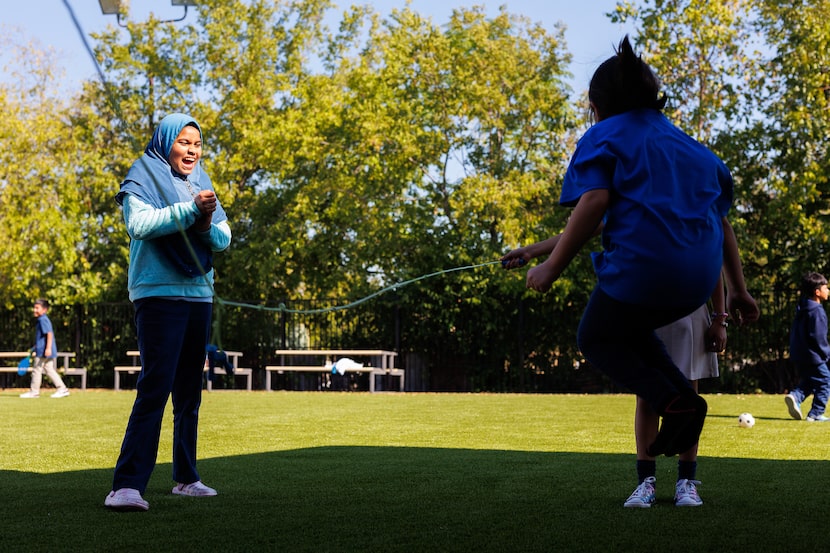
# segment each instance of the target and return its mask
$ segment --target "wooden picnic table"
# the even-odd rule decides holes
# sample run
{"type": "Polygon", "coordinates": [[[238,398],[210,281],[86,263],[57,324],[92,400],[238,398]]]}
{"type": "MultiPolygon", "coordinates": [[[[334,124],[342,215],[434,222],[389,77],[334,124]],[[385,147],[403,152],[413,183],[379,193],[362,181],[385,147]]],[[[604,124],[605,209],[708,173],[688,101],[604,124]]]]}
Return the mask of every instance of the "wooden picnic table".
{"type": "Polygon", "coordinates": [[[331,373],[331,367],[326,363],[333,363],[342,358],[355,358],[356,363],[363,359],[368,359],[369,363],[359,368],[347,368],[345,372],[369,373],[369,382],[370,392],[376,392],[376,376],[393,376],[399,378],[399,391],[404,391],[405,370],[395,367],[397,353],[393,351],[381,350],[346,349],[329,349],[299,350],[276,350],[276,354],[279,358],[279,365],[270,365],[265,367],[266,373],[266,390],[271,391],[271,378],[273,373],[282,374],[286,372],[304,372],[331,373]],[[311,365],[300,365],[290,362],[299,357],[314,358],[323,361],[319,364],[311,365]],[[376,362],[373,367],[370,362],[376,362]]]}
{"type": "MultiPolygon", "coordinates": [[[[114,390],[120,390],[120,376],[122,373],[133,374],[140,372],[141,368],[140,361],[140,352],[137,350],[129,350],[126,355],[131,358],[132,364],[124,366],[114,366],[114,390]]],[[[239,359],[243,356],[243,352],[223,350],[226,354],[234,367],[234,376],[241,376],[246,377],[246,389],[251,392],[252,386],[252,368],[238,367],[239,359]]],[[[214,374],[225,375],[226,373],[225,369],[221,367],[215,367],[214,374]]],[[[212,392],[212,381],[208,378],[207,383],[207,390],[212,392]]],[[[205,364],[205,371],[208,370],[207,358],[205,364]]]]}

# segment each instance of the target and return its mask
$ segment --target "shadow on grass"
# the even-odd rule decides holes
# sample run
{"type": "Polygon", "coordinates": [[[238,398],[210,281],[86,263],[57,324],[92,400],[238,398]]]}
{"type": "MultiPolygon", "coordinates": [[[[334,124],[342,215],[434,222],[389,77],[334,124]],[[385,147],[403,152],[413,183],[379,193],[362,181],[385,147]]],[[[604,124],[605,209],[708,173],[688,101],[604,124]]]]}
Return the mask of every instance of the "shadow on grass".
{"type": "Polygon", "coordinates": [[[813,494],[818,484],[827,480],[827,462],[704,458],[699,465],[704,507],[680,509],[672,505],[675,459],[658,460],[658,505],[651,509],[625,510],[621,504],[636,484],[632,455],[382,447],[325,447],[199,460],[202,478],[221,492],[216,498],[186,498],[171,495],[170,464],[159,464],[145,496],[152,506],[148,513],[112,513],[102,506],[113,475],[109,469],[47,474],[0,470],[0,502],[5,530],[0,536],[1,551],[315,551],[792,551],[792,536],[823,536],[825,531],[823,485],[813,494]]]}

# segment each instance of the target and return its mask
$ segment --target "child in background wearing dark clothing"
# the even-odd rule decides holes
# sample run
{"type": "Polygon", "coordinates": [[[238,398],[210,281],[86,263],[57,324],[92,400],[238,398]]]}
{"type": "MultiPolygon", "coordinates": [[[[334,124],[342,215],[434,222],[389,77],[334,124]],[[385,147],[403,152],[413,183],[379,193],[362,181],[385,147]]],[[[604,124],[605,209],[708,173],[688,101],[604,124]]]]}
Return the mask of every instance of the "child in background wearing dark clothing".
{"type": "Polygon", "coordinates": [[[654,330],[688,315],[707,301],[723,268],[726,277],[729,309],[737,323],[757,320],[759,313],[754,299],[747,293],[734,234],[726,216],[732,204],[733,182],[728,168],[712,152],[677,128],[661,113],[667,98],[659,95],[659,82],[649,67],[635,54],[626,35],[613,56],[600,65],[592,77],[589,89],[590,106],[597,122],[580,138],[565,176],[559,204],[575,208],[560,236],[508,252],[501,260],[508,270],[539,255],[548,255],[546,260],[527,272],[526,287],[546,293],[585,244],[601,227],[603,251],[593,254],[597,283],[578,327],[578,346],[589,362],[624,387],[643,398],[662,419],[659,432],[648,448],[649,456],[676,455],[697,444],[708,406],[673,362],[654,330]]]}
{"type": "Polygon", "coordinates": [[[798,386],[785,396],[785,402],[792,417],[798,420],[803,420],[801,405],[808,395],[813,395],[812,405],[806,420],[812,422],[826,422],[830,420],[824,413],[830,393],[830,373],[827,363],[830,358],[830,343],[828,343],[828,319],[821,302],[827,301],[830,296],[826,278],[819,273],[809,272],[803,276],[801,286],[801,295],[791,329],[790,338],[790,357],[797,367],[801,376],[798,386]]]}

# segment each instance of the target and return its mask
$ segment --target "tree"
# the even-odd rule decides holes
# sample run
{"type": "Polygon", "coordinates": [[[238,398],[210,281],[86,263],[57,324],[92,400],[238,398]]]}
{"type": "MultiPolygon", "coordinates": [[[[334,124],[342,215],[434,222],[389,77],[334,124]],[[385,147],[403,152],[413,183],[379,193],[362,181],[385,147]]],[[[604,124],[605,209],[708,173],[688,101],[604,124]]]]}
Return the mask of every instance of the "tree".
{"type": "Polygon", "coordinates": [[[755,29],[764,37],[768,56],[752,75],[755,93],[747,103],[761,115],[756,125],[737,138],[746,153],[744,157],[747,173],[746,182],[753,192],[746,197],[752,205],[751,231],[758,239],[752,249],[755,261],[763,270],[771,285],[793,285],[806,270],[828,271],[828,223],[830,191],[827,137],[830,132],[830,111],[827,106],[830,87],[830,56],[827,45],[830,40],[830,3],[825,0],[807,4],[799,2],[756,3],[755,29]]]}
{"type": "Polygon", "coordinates": [[[749,3],[744,0],[731,0],[719,2],[708,2],[704,0],[656,0],[635,6],[628,3],[619,3],[609,17],[613,22],[635,19],[640,27],[634,44],[642,51],[643,57],[661,79],[662,90],[669,98],[666,114],[678,125],[701,142],[711,145],[714,136],[734,126],[738,117],[744,76],[749,63],[745,52],[748,36],[744,19],[749,3]]]}
{"type": "Polygon", "coordinates": [[[63,302],[86,301],[99,298],[108,285],[109,278],[117,276],[119,263],[111,258],[96,259],[95,244],[106,240],[106,229],[113,222],[92,208],[94,197],[89,194],[91,182],[83,177],[84,170],[96,156],[83,146],[68,114],[67,101],[58,95],[60,76],[50,55],[34,47],[21,47],[7,36],[7,46],[18,53],[9,84],[0,85],[0,104],[7,115],[0,123],[0,234],[4,246],[0,255],[0,291],[9,306],[15,299],[42,296],[63,302]]]}
{"type": "Polygon", "coordinates": [[[188,58],[196,61],[210,100],[204,106],[215,181],[233,183],[233,223],[238,242],[226,258],[227,283],[250,300],[274,304],[284,297],[355,296],[423,272],[493,256],[524,236],[550,232],[542,221],[550,211],[574,121],[568,106],[562,38],[504,14],[489,22],[479,10],[457,13],[445,32],[410,10],[397,11],[386,22],[365,8],[350,11],[334,36],[319,23],[328,2],[293,4],[223,1],[200,13],[201,37],[192,37],[188,58]],[[313,53],[325,72],[312,70],[313,53]]]}

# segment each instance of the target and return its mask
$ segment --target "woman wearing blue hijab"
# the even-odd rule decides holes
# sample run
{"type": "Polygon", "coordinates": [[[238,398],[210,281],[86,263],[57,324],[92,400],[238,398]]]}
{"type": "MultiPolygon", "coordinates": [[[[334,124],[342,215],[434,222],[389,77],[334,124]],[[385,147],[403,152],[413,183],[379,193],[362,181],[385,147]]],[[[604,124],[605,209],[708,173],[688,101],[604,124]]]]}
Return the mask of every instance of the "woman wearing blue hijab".
{"type": "Polygon", "coordinates": [[[212,313],[213,281],[212,254],[227,248],[232,237],[227,218],[215,194],[211,181],[201,167],[202,133],[198,123],[188,115],[176,113],[163,118],[142,155],[131,167],[116,197],[117,204],[121,205],[130,241],[130,261],[128,275],[129,296],[134,305],[141,366],[136,388],[136,396],[114,473],[112,490],[105,499],[105,506],[117,510],[149,510],[149,504],[143,496],[156,462],[163,416],[168,397],[173,396],[173,494],[202,497],[216,495],[216,491],[203,484],[196,469],[197,428],[204,366],[212,313]]]}

